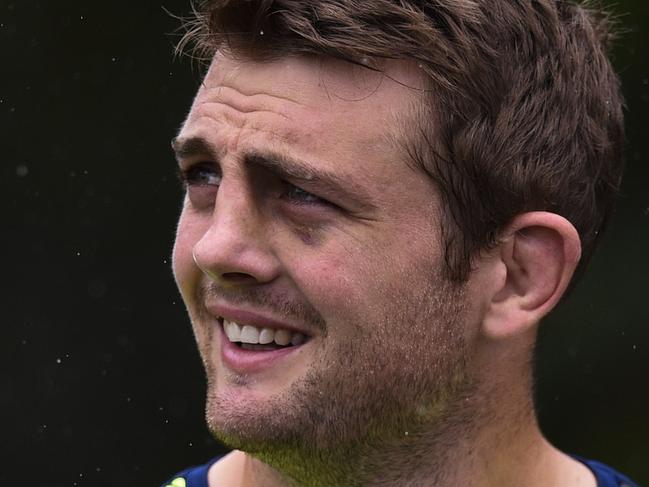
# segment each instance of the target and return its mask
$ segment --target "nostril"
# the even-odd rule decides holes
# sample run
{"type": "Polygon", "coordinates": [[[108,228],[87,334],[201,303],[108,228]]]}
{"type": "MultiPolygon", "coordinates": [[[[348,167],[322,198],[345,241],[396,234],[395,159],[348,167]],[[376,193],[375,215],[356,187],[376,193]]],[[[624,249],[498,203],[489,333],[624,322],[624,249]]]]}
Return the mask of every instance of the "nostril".
{"type": "Polygon", "coordinates": [[[251,275],[246,273],[232,272],[227,272],[222,274],[221,275],[221,279],[230,283],[237,284],[244,284],[250,282],[254,282],[256,281],[255,277],[251,275]]]}

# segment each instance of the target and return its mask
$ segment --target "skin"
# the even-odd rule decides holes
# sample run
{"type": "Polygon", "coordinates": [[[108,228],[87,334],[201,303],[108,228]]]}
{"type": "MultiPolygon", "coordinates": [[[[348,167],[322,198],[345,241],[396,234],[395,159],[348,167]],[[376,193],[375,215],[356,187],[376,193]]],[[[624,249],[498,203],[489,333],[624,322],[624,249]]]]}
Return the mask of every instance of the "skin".
{"type": "Polygon", "coordinates": [[[579,257],[579,240],[573,227],[559,216],[541,212],[519,215],[505,232],[499,247],[479,257],[468,283],[455,285],[443,279],[439,200],[432,182],[407,164],[394,129],[407,116],[423,85],[418,71],[407,62],[390,62],[383,67],[386,76],[338,61],[295,57],[261,63],[217,54],[175,143],[181,169],[190,179],[177,233],[173,261],[175,277],[189,313],[208,378],[207,420],[213,435],[237,450],[210,469],[210,485],[499,485],[595,485],[591,473],[549,445],[538,431],[531,402],[529,360],[538,320],[554,306],[565,289],[579,257]],[[256,312],[306,331],[311,339],[298,350],[265,370],[245,374],[229,368],[222,358],[214,304],[256,312]],[[250,155],[270,153],[303,161],[299,172],[291,161],[292,176],[280,173],[250,155]],[[338,189],[313,175],[318,172],[334,175],[338,189]]]}

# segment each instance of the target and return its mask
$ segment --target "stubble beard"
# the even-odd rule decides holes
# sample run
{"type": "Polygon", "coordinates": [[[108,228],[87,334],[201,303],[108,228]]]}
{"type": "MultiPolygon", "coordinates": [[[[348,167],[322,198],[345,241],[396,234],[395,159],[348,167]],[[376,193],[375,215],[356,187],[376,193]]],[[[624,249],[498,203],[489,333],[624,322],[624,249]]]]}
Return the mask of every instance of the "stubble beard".
{"type": "Polygon", "coordinates": [[[212,362],[206,361],[208,384],[206,415],[210,430],[215,437],[230,447],[246,451],[305,485],[363,485],[378,471],[374,463],[389,454],[397,455],[403,448],[423,440],[430,447],[450,437],[466,435],[458,430],[470,428],[470,415],[461,409],[472,392],[472,386],[466,372],[466,341],[464,336],[465,300],[463,288],[438,277],[421,289],[386,289],[384,303],[380,312],[382,320],[360,326],[358,321],[347,324],[365,332],[356,334],[359,339],[337,341],[329,339],[305,375],[287,390],[261,402],[243,402],[232,395],[217,390],[212,362]],[[408,323],[397,328],[394,323],[408,323]]]}

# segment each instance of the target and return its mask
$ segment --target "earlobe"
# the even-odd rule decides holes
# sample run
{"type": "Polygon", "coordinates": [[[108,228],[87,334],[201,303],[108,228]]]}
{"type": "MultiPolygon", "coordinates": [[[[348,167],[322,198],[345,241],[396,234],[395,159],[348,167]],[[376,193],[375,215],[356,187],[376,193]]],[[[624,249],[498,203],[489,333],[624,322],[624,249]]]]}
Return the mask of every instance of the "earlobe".
{"type": "Polygon", "coordinates": [[[574,226],[563,217],[549,212],[531,212],[517,216],[503,233],[503,237],[498,248],[499,265],[506,275],[498,281],[499,288],[492,289],[492,297],[483,324],[483,333],[492,338],[503,338],[523,333],[536,325],[559,301],[569,284],[580,257],[580,239],[574,226]]]}

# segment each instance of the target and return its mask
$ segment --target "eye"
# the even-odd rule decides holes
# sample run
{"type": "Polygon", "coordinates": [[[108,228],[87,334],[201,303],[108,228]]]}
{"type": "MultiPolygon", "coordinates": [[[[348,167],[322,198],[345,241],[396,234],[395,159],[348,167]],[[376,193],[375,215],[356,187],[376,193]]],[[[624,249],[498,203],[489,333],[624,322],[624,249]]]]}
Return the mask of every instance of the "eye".
{"type": "Polygon", "coordinates": [[[220,184],[221,184],[222,176],[219,168],[209,163],[201,163],[190,166],[186,169],[181,170],[179,175],[184,188],[191,204],[196,208],[209,208],[214,205],[220,184]]]}
{"type": "Polygon", "coordinates": [[[221,182],[222,177],[219,170],[208,164],[197,164],[181,171],[180,178],[186,188],[193,186],[219,186],[221,182]]]}
{"type": "Polygon", "coordinates": [[[287,187],[282,196],[282,198],[294,203],[304,205],[326,205],[331,206],[331,203],[319,197],[296,186],[287,183],[287,187]]]}

